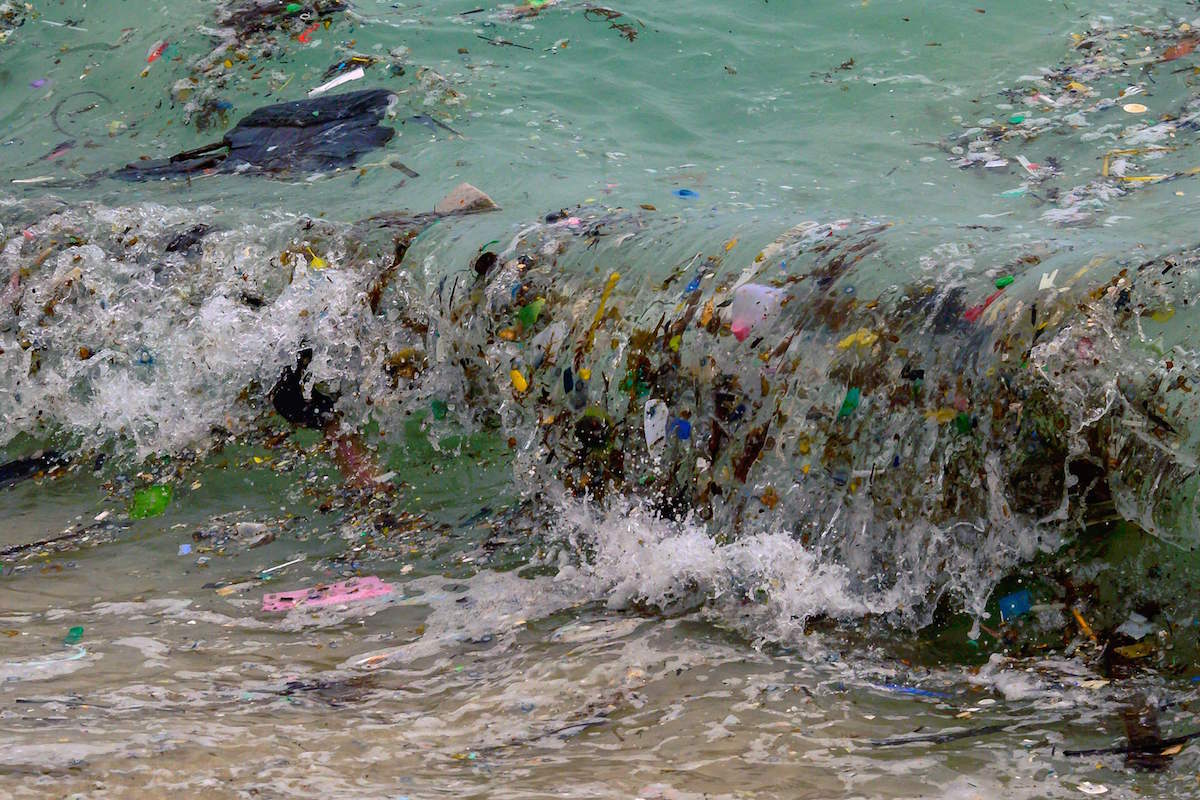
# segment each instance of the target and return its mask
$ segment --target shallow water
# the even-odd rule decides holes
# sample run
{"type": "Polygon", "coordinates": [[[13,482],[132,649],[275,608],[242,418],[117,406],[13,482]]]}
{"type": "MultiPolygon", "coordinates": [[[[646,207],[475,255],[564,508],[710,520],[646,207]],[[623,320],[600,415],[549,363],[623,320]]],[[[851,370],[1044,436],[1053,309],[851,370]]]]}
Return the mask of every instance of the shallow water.
{"type": "Polygon", "coordinates": [[[1195,249],[1196,9],[1192,3],[817,3],[547,4],[527,16],[480,2],[279,4],[266,31],[229,40],[218,3],[66,2],[0,5],[0,463],[50,449],[56,458],[0,486],[0,795],[18,797],[953,797],[1200,797],[1198,749],[1185,743],[1148,770],[1120,754],[1068,755],[1127,744],[1129,712],[1153,716],[1162,740],[1193,733],[1200,573],[1192,329],[1200,261],[1195,249]],[[335,91],[382,87],[394,92],[393,139],[351,169],[126,183],[106,173],[213,142],[257,106],[302,98],[356,56],[366,75],[335,91]],[[304,347],[315,353],[302,388],[337,394],[336,423],[325,432],[295,428],[273,413],[271,389],[304,347]],[[376,599],[267,611],[263,595],[374,575],[392,588],[376,599]],[[485,191],[501,208],[474,216],[417,217],[464,180],[485,191]],[[785,299],[739,338],[737,292],[748,283],[785,299]],[[1025,588],[1033,606],[1015,618],[1000,608],[1025,588]],[[1116,659],[1120,631],[1142,651],[1116,659]],[[203,224],[194,246],[171,244],[203,224]],[[146,514],[155,490],[170,501],[146,514]]]}

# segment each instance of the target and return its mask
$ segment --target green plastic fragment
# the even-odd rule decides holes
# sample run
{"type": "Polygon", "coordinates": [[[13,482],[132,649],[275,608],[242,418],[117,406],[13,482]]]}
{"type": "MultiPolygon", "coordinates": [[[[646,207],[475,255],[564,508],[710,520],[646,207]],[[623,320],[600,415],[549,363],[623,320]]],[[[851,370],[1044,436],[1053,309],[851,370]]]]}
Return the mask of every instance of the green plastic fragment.
{"type": "Polygon", "coordinates": [[[838,419],[848,418],[858,407],[861,397],[861,390],[857,387],[850,387],[847,392],[841,407],[837,415],[838,419]]]}
{"type": "Polygon", "coordinates": [[[431,402],[431,407],[433,415],[436,420],[443,420],[447,416],[448,410],[448,406],[446,402],[440,399],[436,399],[431,402]]]}
{"type": "Polygon", "coordinates": [[[539,298],[521,308],[517,315],[518,319],[524,327],[531,328],[536,322],[544,308],[545,302],[544,298],[539,298]]]}
{"type": "Polygon", "coordinates": [[[959,433],[964,435],[970,433],[972,426],[972,422],[970,416],[964,412],[960,412],[955,418],[955,425],[959,433]]]}
{"type": "Polygon", "coordinates": [[[1005,288],[1013,283],[1015,279],[1012,275],[1008,275],[996,279],[995,284],[996,288],[999,289],[1005,288]]]}
{"type": "Polygon", "coordinates": [[[1024,114],[1017,113],[1010,116],[1008,120],[1010,124],[1018,125],[1025,121],[1026,118],[1024,114]]]}
{"type": "Polygon", "coordinates": [[[285,8],[286,13],[290,14],[294,14],[299,12],[303,10],[304,6],[300,3],[289,3],[285,8]]]}
{"type": "Polygon", "coordinates": [[[170,485],[155,485],[136,491],[133,497],[129,512],[130,517],[134,519],[140,519],[158,516],[164,512],[172,500],[173,490],[170,485]]]}
{"type": "Polygon", "coordinates": [[[1023,186],[1018,188],[1012,189],[1000,193],[1000,196],[1006,198],[1014,198],[1023,196],[1026,194],[1026,190],[1023,186]]]}
{"type": "Polygon", "coordinates": [[[65,644],[72,645],[78,644],[82,639],[84,634],[84,630],[83,626],[72,626],[69,630],[65,638],[65,644]]]}

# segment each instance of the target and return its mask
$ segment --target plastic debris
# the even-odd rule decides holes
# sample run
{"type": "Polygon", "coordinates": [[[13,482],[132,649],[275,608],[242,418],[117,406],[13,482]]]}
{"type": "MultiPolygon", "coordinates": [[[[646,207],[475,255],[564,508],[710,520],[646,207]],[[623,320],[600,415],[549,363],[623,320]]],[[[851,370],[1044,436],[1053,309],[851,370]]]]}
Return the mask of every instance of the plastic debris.
{"type": "Polygon", "coordinates": [[[1078,790],[1083,793],[1089,795],[1101,795],[1108,792],[1108,788],[1102,784],[1096,784],[1085,781],[1077,785],[1078,790]]]}
{"type": "Polygon", "coordinates": [[[353,70],[343,74],[325,83],[310,90],[306,95],[310,98],[315,97],[340,86],[353,81],[362,79],[366,75],[362,67],[358,67],[353,70]]]}
{"type": "Polygon", "coordinates": [[[852,415],[859,405],[861,397],[861,390],[857,387],[851,387],[847,391],[837,415],[838,419],[845,419],[852,415]]]}
{"type": "Polygon", "coordinates": [[[532,328],[537,321],[544,307],[546,302],[544,298],[538,298],[538,299],[522,307],[518,312],[517,317],[521,324],[526,328],[532,328]]]}
{"type": "Polygon", "coordinates": [[[259,172],[273,173],[291,170],[326,170],[353,165],[362,154],[385,145],[395,134],[394,128],[379,124],[397,96],[383,88],[359,91],[261,107],[245,117],[219,141],[163,159],[139,161],[113,172],[111,177],[133,181],[186,176],[199,172],[259,172]]]}
{"type": "Polygon", "coordinates": [[[647,446],[652,452],[665,438],[669,416],[669,411],[666,403],[658,399],[654,399],[647,402],[644,409],[644,433],[647,446]]]}
{"type": "Polygon", "coordinates": [[[780,309],[785,295],[781,290],[758,284],[746,284],[735,289],[731,312],[731,329],[736,339],[740,342],[745,340],[754,328],[773,317],[780,309]]]}
{"type": "Polygon", "coordinates": [[[261,576],[269,575],[287,568],[288,567],[305,561],[307,557],[306,555],[301,555],[286,562],[264,569],[258,573],[261,576]]]}
{"type": "Polygon", "coordinates": [[[1098,638],[1092,628],[1087,622],[1080,611],[1076,608],[1072,606],[1071,611],[1082,633],[1090,639],[1094,643],[1098,642],[1098,638]]]}
{"type": "Polygon", "coordinates": [[[875,344],[879,338],[878,334],[865,328],[860,329],[839,341],[837,347],[841,350],[845,350],[852,347],[868,348],[875,344]]]}
{"type": "Polygon", "coordinates": [[[0,488],[6,488],[46,473],[63,463],[63,456],[55,452],[40,452],[30,456],[17,459],[0,465],[0,488]]]}
{"type": "Polygon", "coordinates": [[[313,253],[312,248],[307,248],[310,258],[308,264],[309,268],[317,271],[325,269],[329,266],[327,261],[323,258],[313,253]]]}
{"type": "Polygon", "coordinates": [[[873,684],[874,687],[880,689],[899,694],[903,694],[940,699],[949,699],[951,695],[944,693],[906,685],[896,684],[873,684]]]}
{"type": "Polygon", "coordinates": [[[684,199],[695,199],[699,197],[698,193],[691,189],[685,188],[681,188],[673,191],[673,194],[677,197],[684,199]]]}
{"type": "Polygon", "coordinates": [[[63,642],[68,645],[76,645],[81,641],[84,635],[84,626],[72,626],[69,630],[63,642]]]}
{"type": "Polygon", "coordinates": [[[1022,589],[999,599],[999,607],[1002,621],[1007,622],[1029,612],[1032,607],[1032,595],[1028,589],[1022,589]]]}
{"type": "Polygon", "coordinates": [[[160,484],[135,491],[128,515],[133,519],[142,519],[160,515],[165,512],[173,497],[173,490],[170,485],[160,484]]]}
{"type": "Polygon", "coordinates": [[[320,25],[317,23],[313,23],[297,36],[297,40],[303,44],[309,44],[311,41],[311,35],[320,29],[320,25]]]}
{"type": "Polygon", "coordinates": [[[395,588],[374,575],[335,583],[320,585],[307,589],[263,595],[262,610],[266,612],[286,611],[298,607],[319,607],[364,601],[390,595],[395,588]]]}
{"type": "Polygon", "coordinates": [[[167,48],[170,42],[163,40],[154,44],[147,53],[146,62],[151,63],[159,59],[159,58],[167,48]]]}

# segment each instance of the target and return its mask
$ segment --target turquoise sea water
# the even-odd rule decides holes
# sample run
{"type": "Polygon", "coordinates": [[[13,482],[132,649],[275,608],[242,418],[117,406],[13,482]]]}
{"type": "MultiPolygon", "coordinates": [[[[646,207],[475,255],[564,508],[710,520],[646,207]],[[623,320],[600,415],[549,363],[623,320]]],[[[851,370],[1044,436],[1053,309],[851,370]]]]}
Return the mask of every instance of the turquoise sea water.
{"type": "Polygon", "coordinates": [[[481,2],[72,2],[0,3],[0,463],[0,729],[0,795],[19,797],[1045,797],[1196,797],[1196,748],[1168,740],[1193,733],[1197,642],[1195,306],[1198,101],[1194,3],[715,2],[486,4],[481,2]],[[358,66],[364,74],[321,96],[379,87],[396,95],[381,123],[396,134],[342,169],[248,170],[133,183],[111,173],[218,141],[258,107],[295,100],[358,66]],[[390,584],[386,595],[271,612],[263,596],[371,576],[390,584]],[[278,415],[278,385],[307,350],[299,394],[333,410],[308,428],[278,415]],[[462,182],[484,191],[498,208],[464,216],[432,212],[462,182]],[[1145,758],[1069,752],[1136,746],[1145,758]]]}

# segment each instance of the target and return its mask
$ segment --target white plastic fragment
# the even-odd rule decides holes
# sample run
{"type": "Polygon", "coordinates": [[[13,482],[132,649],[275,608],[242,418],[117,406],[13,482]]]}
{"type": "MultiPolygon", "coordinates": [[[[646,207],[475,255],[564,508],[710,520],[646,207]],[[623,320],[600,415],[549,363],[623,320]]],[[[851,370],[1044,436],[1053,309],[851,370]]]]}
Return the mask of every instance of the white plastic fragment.
{"type": "Polygon", "coordinates": [[[323,84],[310,90],[307,95],[310,98],[315,97],[337,87],[350,82],[361,79],[366,75],[362,67],[357,67],[351,71],[338,76],[323,84]]]}
{"type": "Polygon", "coordinates": [[[644,411],[644,432],[647,446],[652,452],[665,438],[669,412],[665,402],[658,399],[652,399],[646,403],[644,411]]]}
{"type": "Polygon", "coordinates": [[[745,341],[753,328],[774,316],[780,309],[785,293],[781,290],[759,284],[746,284],[735,289],[731,310],[731,330],[738,341],[745,341]]]}

